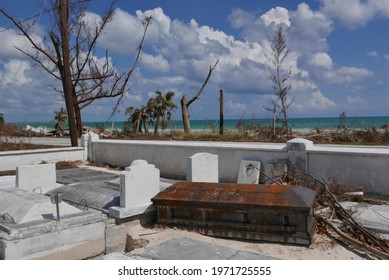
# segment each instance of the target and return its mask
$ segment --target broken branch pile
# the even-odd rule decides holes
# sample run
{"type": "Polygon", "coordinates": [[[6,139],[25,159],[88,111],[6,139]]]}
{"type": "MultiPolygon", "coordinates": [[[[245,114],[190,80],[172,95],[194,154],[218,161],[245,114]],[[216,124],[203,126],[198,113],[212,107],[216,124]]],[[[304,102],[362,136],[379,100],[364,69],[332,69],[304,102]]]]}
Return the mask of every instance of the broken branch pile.
{"type": "MultiPolygon", "coordinates": [[[[341,204],[339,200],[349,200],[352,198],[358,201],[368,201],[371,199],[364,199],[360,192],[355,192],[347,194],[347,188],[333,183],[327,183],[320,180],[309,174],[295,174],[287,173],[279,179],[281,183],[296,184],[311,188],[317,192],[317,199],[314,214],[318,221],[318,225],[317,232],[327,234],[337,240],[350,245],[355,249],[360,251],[376,259],[389,259],[389,242],[384,240],[375,232],[359,224],[352,216],[352,210],[345,209],[341,204]]],[[[377,199],[372,199],[374,203],[383,202],[380,204],[389,204],[385,201],[377,199]]]]}

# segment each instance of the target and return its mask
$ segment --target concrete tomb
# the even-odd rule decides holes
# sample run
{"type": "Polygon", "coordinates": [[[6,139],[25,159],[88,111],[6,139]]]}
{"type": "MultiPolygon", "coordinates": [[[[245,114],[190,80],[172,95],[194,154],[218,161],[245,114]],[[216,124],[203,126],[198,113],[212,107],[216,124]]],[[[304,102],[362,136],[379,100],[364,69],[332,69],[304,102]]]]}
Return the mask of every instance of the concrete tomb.
{"type": "Polygon", "coordinates": [[[197,153],[187,159],[187,182],[204,182],[215,183],[219,182],[218,161],[218,155],[207,153],[197,153]]]}
{"type": "Polygon", "coordinates": [[[105,224],[103,218],[100,213],[96,213],[84,212],[64,202],[59,205],[60,221],[57,220],[56,205],[50,201],[50,197],[26,190],[14,187],[0,188],[0,260],[33,259],[83,259],[98,255],[104,252],[105,248],[105,224]]]}
{"type": "Polygon", "coordinates": [[[151,199],[158,212],[158,222],[170,226],[188,228],[203,234],[217,237],[267,241],[307,245],[311,243],[316,226],[316,221],[313,215],[313,208],[316,198],[316,193],[312,190],[301,186],[283,185],[272,185],[201,183],[177,182],[151,199]]]}
{"type": "Polygon", "coordinates": [[[153,165],[149,164],[144,160],[136,160],[132,162],[131,166],[126,168],[124,172],[120,176],[120,207],[114,206],[109,208],[109,216],[116,218],[125,218],[148,212],[155,209],[152,207],[151,198],[159,192],[160,188],[160,171],[153,165]]]}
{"type": "Polygon", "coordinates": [[[247,160],[242,160],[240,164],[237,182],[239,184],[259,184],[260,172],[260,163],[259,161],[247,160]]]}
{"type": "Polygon", "coordinates": [[[56,168],[54,163],[47,164],[32,165],[20,166],[16,167],[16,187],[22,189],[30,191],[35,191],[39,193],[45,193],[50,190],[56,187],[56,168]]]}
{"type": "MultiPolygon", "coordinates": [[[[17,188],[4,188],[0,190],[0,213],[7,213],[6,217],[7,217],[15,223],[17,224],[42,220],[56,220],[56,206],[50,201],[50,197],[44,195],[40,195],[29,191],[17,188]]],[[[82,211],[66,203],[61,203],[60,210],[61,215],[68,215],[82,212],[82,211]]]]}

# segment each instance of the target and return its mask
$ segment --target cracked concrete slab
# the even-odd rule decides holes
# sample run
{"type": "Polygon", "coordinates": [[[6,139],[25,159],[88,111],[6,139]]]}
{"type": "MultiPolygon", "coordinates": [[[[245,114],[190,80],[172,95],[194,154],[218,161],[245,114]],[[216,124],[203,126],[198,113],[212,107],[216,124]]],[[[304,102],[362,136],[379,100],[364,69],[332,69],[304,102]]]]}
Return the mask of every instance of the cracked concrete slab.
{"type": "Polygon", "coordinates": [[[364,203],[350,202],[342,202],[341,205],[352,213],[352,217],[359,223],[363,226],[372,230],[380,234],[385,240],[389,240],[389,206],[385,205],[373,205],[364,203]]]}
{"type": "Polygon", "coordinates": [[[271,257],[246,251],[238,250],[231,248],[184,237],[180,237],[178,238],[174,238],[147,248],[145,248],[137,255],[143,258],[161,260],[206,260],[204,259],[213,260],[271,260],[276,259],[271,257]]]}
{"type": "Polygon", "coordinates": [[[97,181],[102,182],[108,182],[119,178],[119,175],[107,172],[96,170],[89,169],[85,168],[73,168],[71,169],[57,170],[57,182],[63,184],[71,184],[84,182],[88,182],[88,183],[97,181]]]}

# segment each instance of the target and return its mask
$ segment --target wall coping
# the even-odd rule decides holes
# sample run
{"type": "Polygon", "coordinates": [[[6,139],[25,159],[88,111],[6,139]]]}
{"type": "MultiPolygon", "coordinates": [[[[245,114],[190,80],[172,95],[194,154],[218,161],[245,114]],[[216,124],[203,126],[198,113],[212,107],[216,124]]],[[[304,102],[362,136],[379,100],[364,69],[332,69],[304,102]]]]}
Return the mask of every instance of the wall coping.
{"type": "Polygon", "coordinates": [[[109,144],[124,145],[131,144],[147,146],[154,146],[177,147],[198,147],[224,149],[238,148],[241,149],[260,149],[276,151],[282,151],[287,146],[283,143],[265,143],[243,142],[228,142],[206,141],[176,141],[142,140],[100,140],[102,139],[91,142],[94,143],[100,143],[109,144]]]}
{"type": "Polygon", "coordinates": [[[308,154],[309,153],[324,154],[328,153],[333,154],[356,154],[360,155],[362,154],[379,156],[380,155],[385,156],[389,155],[389,145],[388,147],[380,146],[376,147],[366,146],[346,146],[342,147],[336,146],[327,146],[314,145],[314,146],[307,149],[308,154]]]}
{"type": "Polygon", "coordinates": [[[83,151],[85,149],[82,147],[65,147],[63,148],[57,148],[41,149],[21,150],[10,151],[0,152],[0,157],[3,156],[10,156],[15,155],[15,156],[19,155],[32,154],[53,153],[58,152],[79,151],[83,151]]]}

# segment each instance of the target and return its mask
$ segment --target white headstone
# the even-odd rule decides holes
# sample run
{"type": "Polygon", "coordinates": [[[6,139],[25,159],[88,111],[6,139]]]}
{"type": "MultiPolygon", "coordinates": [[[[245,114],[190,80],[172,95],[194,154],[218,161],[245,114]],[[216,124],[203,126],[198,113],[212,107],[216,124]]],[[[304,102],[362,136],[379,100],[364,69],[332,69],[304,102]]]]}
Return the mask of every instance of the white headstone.
{"type": "Polygon", "coordinates": [[[132,162],[131,166],[126,168],[124,172],[120,176],[120,207],[111,207],[109,210],[110,215],[116,218],[123,218],[138,215],[152,209],[152,205],[151,198],[155,196],[159,192],[160,172],[154,165],[149,164],[144,160],[136,160],[132,162]]]}
{"type": "Polygon", "coordinates": [[[187,182],[201,182],[218,183],[219,179],[218,164],[218,155],[207,153],[197,153],[187,159],[187,182]]]}
{"type": "Polygon", "coordinates": [[[247,160],[242,160],[240,164],[237,183],[240,184],[259,184],[260,172],[260,163],[259,161],[247,160]]]}
{"type": "Polygon", "coordinates": [[[16,167],[16,187],[30,191],[35,191],[39,193],[45,193],[50,190],[56,187],[56,168],[54,163],[47,164],[32,165],[20,166],[16,167]]]}

